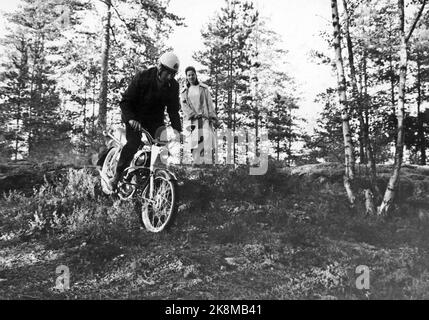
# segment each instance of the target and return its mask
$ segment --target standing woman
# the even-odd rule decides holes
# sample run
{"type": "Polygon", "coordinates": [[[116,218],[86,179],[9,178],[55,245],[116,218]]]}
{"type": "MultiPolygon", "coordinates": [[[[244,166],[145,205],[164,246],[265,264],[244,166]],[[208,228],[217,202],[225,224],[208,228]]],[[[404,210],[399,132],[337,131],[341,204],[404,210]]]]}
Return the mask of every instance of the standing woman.
{"type": "Polygon", "coordinates": [[[216,149],[216,145],[214,127],[218,125],[219,121],[214,110],[212,100],[208,86],[198,81],[195,68],[190,66],[185,69],[186,79],[186,87],[182,90],[180,99],[182,108],[184,112],[185,118],[191,122],[192,140],[192,154],[194,162],[199,164],[201,158],[205,158],[208,163],[212,163],[213,153],[216,149]]]}

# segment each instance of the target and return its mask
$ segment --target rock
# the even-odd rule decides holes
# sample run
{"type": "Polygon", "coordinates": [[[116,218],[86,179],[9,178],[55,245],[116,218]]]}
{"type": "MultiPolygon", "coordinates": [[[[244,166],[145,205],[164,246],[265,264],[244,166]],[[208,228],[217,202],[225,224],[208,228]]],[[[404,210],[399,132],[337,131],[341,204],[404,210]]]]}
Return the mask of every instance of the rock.
{"type": "Polygon", "coordinates": [[[334,296],[330,295],[319,295],[319,299],[322,300],[338,300],[338,298],[334,296]]]}
{"type": "Polygon", "coordinates": [[[225,260],[228,264],[233,266],[242,265],[247,263],[250,261],[247,258],[243,257],[227,257],[229,258],[225,258],[225,260]]]}
{"type": "Polygon", "coordinates": [[[421,223],[427,225],[429,225],[429,210],[422,208],[418,208],[418,217],[421,223]]]}
{"type": "Polygon", "coordinates": [[[265,254],[265,249],[263,245],[259,244],[246,244],[243,249],[246,256],[247,257],[251,259],[258,259],[263,258],[264,252],[265,254]]]}
{"type": "Polygon", "coordinates": [[[187,210],[191,208],[192,206],[193,205],[189,202],[182,204],[178,207],[178,210],[179,212],[187,210]]]}
{"type": "Polygon", "coordinates": [[[327,182],[327,179],[324,177],[322,176],[318,178],[317,182],[320,184],[325,184],[323,183],[327,182]]]}
{"type": "Polygon", "coordinates": [[[139,276],[136,281],[137,281],[138,286],[139,285],[143,284],[150,285],[154,285],[155,283],[155,281],[149,279],[145,279],[141,276],[139,276]]]}
{"type": "Polygon", "coordinates": [[[199,278],[195,278],[197,279],[192,279],[189,284],[191,286],[193,286],[203,282],[203,280],[199,278]]]}
{"type": "Polygon", "coordinates": [[[185,267],[184,273],[184,277],[185,279],[196,278],[198,274],[198,272],[195,266],[194,265],[190,265],[190,266],[185,267]]]}
{"type": "Polygon", "coordinates": [[[274,263],[270,258],[266,258],[262,263],[261,266],[264,268],[271,268],[272,270],[272,266],[274,265],[274,263]]]}

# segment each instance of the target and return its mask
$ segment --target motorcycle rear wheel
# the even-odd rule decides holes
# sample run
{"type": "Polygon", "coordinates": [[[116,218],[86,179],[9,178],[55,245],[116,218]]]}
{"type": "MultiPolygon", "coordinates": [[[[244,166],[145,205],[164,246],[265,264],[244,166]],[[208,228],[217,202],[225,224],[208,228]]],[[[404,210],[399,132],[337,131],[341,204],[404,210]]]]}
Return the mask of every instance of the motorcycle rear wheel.
{"type": "Polygon", "coordinates": [[[116,171],[117,164],[119,159],[119,149],[115,147],[108,152],[108,153],[103,163],[103,165],[101,171],[101,184],[102,190],[104,193],[109,195],[113,193],[113,191],[111,187],[111,182],[115,175],[116,171]]]}

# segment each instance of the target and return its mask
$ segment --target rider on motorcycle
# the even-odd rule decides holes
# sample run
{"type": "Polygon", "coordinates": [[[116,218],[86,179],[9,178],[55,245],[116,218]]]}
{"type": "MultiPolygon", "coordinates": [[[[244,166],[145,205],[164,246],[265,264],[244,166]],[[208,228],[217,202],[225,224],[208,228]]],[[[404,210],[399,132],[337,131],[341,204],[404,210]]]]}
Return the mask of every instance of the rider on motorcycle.
{"type": "Polygon", "coordinates": [[[129,164],[137,150],[141,142],[141,129],[144,128],[154,137],[157,129],[164,125],[164,120],[165,106],[167,109],[172,127],[178,132],[182,131],[181,121],[179,113],[180,108],[179,95],[179,84],[174,78],[179,68],[179,61],[177,56],[173,52],[168,52],[161,55],[158,65],[143,71],[139,71],[132,80],[129,86],[122,96],[120,104],[122,120],[125,124],[126,136],[127,142],[121,152],[118,162],[116,173],[111,183],[112,189],[116,188],[123,172],[129,164]]]}

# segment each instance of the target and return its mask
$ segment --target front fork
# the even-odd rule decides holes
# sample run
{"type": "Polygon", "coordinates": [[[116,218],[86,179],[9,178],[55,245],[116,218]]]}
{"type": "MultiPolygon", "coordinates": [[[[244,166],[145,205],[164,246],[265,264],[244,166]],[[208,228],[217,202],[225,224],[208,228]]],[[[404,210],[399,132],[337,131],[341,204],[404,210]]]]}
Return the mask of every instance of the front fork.
{"type": "Polygon", "coordinates": [[[154,145],[152,145],[151,152],[150,166],[149,189],[149,199],[153,200],[154,186],[155,166],[156,161],[161,150],[161,147],[154,145]]]}
{"type": "Polygon", "coordinates": [[[169,171],[155,169],[155,164],[158,157],[162,150],[162,147],[154,145],[152,145],[151,152],[150,167],[149,188],[149,199],[153,200],[154,192],[154,182],[155,174],[158,172],[162,172],[160,173],[164,174],[165,178],[171,180],[169,179],[177,180],[174,174],[169,171]]]}

